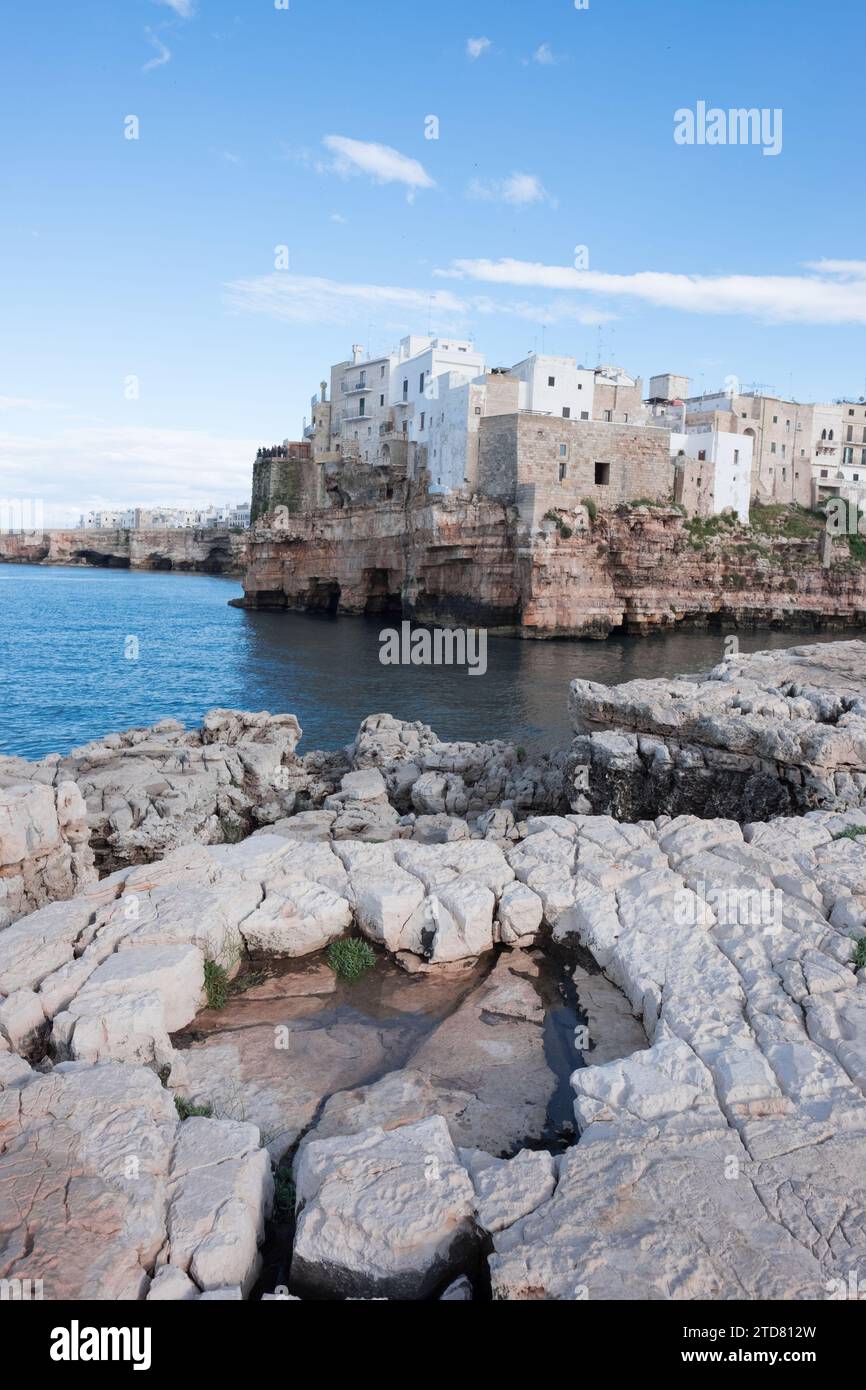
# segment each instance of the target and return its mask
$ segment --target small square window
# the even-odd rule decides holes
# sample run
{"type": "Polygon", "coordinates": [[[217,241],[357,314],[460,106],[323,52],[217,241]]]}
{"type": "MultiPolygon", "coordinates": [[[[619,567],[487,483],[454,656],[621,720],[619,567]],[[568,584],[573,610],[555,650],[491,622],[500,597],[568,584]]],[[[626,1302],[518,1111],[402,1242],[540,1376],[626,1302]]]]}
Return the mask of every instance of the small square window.
{"type": "Polygon", "coordinates": [[[609,485],[610,479],[610,462],[596,462],[594,466],[594,480],[596,485],[609,485]]]}

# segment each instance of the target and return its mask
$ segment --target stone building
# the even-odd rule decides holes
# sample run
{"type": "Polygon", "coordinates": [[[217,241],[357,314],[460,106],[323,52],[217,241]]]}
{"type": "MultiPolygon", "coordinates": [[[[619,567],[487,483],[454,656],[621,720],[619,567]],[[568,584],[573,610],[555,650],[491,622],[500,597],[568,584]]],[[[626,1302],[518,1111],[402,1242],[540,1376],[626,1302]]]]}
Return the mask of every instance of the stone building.
{"type": "Polygon", "coordinates": [[[296,442],[286,440],[283,444],[259,450],[254,462],[250,522],[252,526],[260,516],[281,507],[292,513],[312,510],[327,505],[322,466],[313,460],[310,441],[296,442]]]}
{"type": "Polygon", "coordinates": [[[643,499],[667,503],[672,499],[673,477],[669,431],[658,428],[556,418],[530,411],[482,418],[479,433],[478,490],[482,495],[518,506],[524,530],[537,530],[547,513],[559,509],[574,510],[587,499],[602,507],[643,499]]]}

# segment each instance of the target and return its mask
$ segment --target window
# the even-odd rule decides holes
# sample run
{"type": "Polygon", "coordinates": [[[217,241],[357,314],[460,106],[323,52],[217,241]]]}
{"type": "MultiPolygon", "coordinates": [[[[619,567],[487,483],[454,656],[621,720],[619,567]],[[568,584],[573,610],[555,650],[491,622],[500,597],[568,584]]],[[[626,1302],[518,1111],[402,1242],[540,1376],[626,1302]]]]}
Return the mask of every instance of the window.
{"type": "Polygon", "coordinates": [[[594,480],[596,485],[608,485],[610,481],[610,464],[606,462],[596,462],[594,468],[594,480]]]}
{"type": "Polygon", "coordinates": [[[555,387],[555,377],[549,375],[548,380],[548,387],[555,387]]]}
{"type": "Polygon", "coordinates": [[[628,423],[628,412],[624,413],[623,419],[624,423],[628,423]]]}
{"type": "Polygon", "coordinates": [[[833,441],[834,437],[834,432],[831,428],[828,435],[828,439],[829,441],[833,441]]]}
{"type": "Polygon", "coordinates": [[[423,431],[425,426],[425,412],[421,412],[420,419],[420,430],[423,431]]]}
{"type": "Polygon", "coordinates": [[[419,392],[423,393],[424,389],[425,375],[424,371],[421,371],[419,379],[419,392]]]}
{"type": "Polygon", "coordinates": [[[791,423],[790,419],[786,419],[785,426],[787,432],[788,430],[789,432],[791,423]]]}
{"type": "Polygon", "coordinates": [[[853,408],[848,410],[848,415],[853,417],[855,412],[853,408]]]}
{"type": "Polygon", "coordinates": [[[474,412],[476,416],[480,416],[482,412],[482,408],[479,406],[474,407],[474,412]]]}
{"type": "Polygon", "coordinates": [[[778,423],[778,416],[774,415],[772,418],[774,424],[778,423]]]}
{"type": "Polygon", "coordinates": [[[402,392],[402,398],[405,403],[408,399],[408,385],[409,387],[408,379],[404,379],[403,383],[402,392]]]}
{"type": "Polygon", "coordinates": [[[849,442],[853,440],[853,426],[847,426],[847,433],[846,437],[849,442]]]}
{"type": "Polygon", "coordinates": [[[828,476],[828,470],[826,469],[822,469],[820,473],[821,478],[827,478],[828,476]]]}
{"type": "Polygon", "coordinates": [[[364,416],[365,414],[366,398],[361,396],[359,403],[359,412],[360,416],[364,416]]]}
{"type": "Polygon", "coordinates": [[[582,411],[580,414],[580,420],[589,420],[589,411],[582,411]]]}
{"type": "Polygon", "coordinates": [[[777,447],[775,442],[771,442],[770,449],[771,454],[775,454],[777,451],[777,447]]]}
{"type": "Polygon", "coordinates": [[[570,407],[563,407],[562,416],[566,419],[570,419],[571,415],[570,407]]]}
{"type": "Polygon", "coordinates": [[[567,457],[568,448],[567,444],[560,443],[559,448],[559,453],[560,457],[567,457]]]}
{"type": "Polygon", "coordinates": [[[698,461],[706,461],[706,450],[698,450],[698,461]]]}
{"type": "Polygon", "coordinates": [[[582,383],[578,383],[577,388],[579,391],[583,389],[583,385],[582,383]]]}
{"type": "Polygon", "coordinates": [[[784,443],[781,447],[781,451],[782,457],[786,457],[786,446],[784,443]]]}
{"type": "Polygon", "coordinates": [[[733,460],[735,467],[739,462],[739,450],[736,448],[733,452],[733,460]]]}
{"type": "Polygon", "coordinates": [[[605,422],[612,422],[612,410],[605,410],[603,418],[605,422]]]}
{"type": "Polygon", "coordinates": [[[859,481],[859,473],[853,473],[852,476],[852,480],[856,482],[859,481]]]}
{"type": "Polygon", "coordinates": [[[384,394],[380,394],[380,407],[384,407],[384,403],[385,399],[384,394]]]}
{"type": "Polygon", "coordinates": [[[380,368],[380,379],[384,378],[385,374],[385,365],[383,364],[380,368]]]}
{"type": "Polygon", "coordinates": [[[559,481],[561,482],[565,481],[567,472],[567,463],[561,461],[559,464],[559,481]]]}

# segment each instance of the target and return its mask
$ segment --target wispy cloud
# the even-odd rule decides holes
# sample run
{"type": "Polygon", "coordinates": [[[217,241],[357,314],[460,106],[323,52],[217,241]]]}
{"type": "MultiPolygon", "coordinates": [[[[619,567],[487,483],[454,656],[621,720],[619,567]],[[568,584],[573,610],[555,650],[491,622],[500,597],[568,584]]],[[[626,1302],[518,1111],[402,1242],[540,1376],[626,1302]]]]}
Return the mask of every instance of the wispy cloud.
{"type": "Polygon", "coordinates": [[[866,279],[866,261],[858,260],[840,260],[824,259],[814,262],[806,262],[805,268],[821,274],[840,277],[849,280],[859,280],[866,279]]]}
{"type": "Polygon", "coordinates": [[[470,305],[448,291],[433,292],[383,285],[338,282],[327,278],[275,272],[268,275],[234,281],[224,287],[226,304],[237,312],[263,314],[289,322],[342,324],[366,322],[372,312],[397,317],[408,326],[415,327],[421,315],[426,320],[431,310],[438,315],[459,316],[467,314],[470,305]]]}
{"type": "Polygon", "coordinates": [[[467,192],[471,198],[502,202],[515,206],[526,206],[536,203],[547,203],[555,207],[556,201],[547,191],[537,175],[519,172],[514,172],[506,178],[499,180],[488,180],[472,179],[467,192]]]}
{"type": "Polygon", "coordinates": [[[366,173],[378,183],[396,182],[405,185],[412,195],[418,188],[435,188],[435,182],[418,160],[403,154],[392,147],[372,142],[366,142],[339,135],[329,135],[323,138],[323,144],[334,156],[333,171],[345,176],[366,173]]]}
{"type": "Polygon", "coordinates": [[[555,65],[559,62],[559,58],[554,53],[550,44],[544,41],[535,51],[532,56],[532,61],[543,66],[550,66],[555,65]]]}
{"type": "Polygon", "coordinates": [[[46,401],[41,399],[24,397],[16,397],[0,395],[0,411],[7,410],[56,410],[66,408],[58,403],[46,401]]]}
{"type": "Polygon", "coordinates": [[[486,294],[459,296],[451,292],[362,283],[347,283],[324,278],[276,272],[267,275],[234,281],[224,286],[225,303],[232,311],[245,314],[259,314],[291,323],[365,325],[373,318],[382,329],[408,331],[433,316],[440,331],[452,331],[455,326],[465,328],[471,319],[496,315],[517,318],[539,324],[570,322],[591,326],[617,317],[610,312],[586,306],[572,296],[559,296],[537,304],[524,299],[499,300],[486,294]]]}
{"type": "Polygon", "coordinates": [[[466,49],[466,53],[470,60],[477,60],[483,53],[491,48],[491,41],[488,37],[467,38],[466,49]]]}
{"type": "Polygon", "coordinates": [[[191,18],[195,11],[195,7],[194,0],[154,0],[155,3],[171,8],[174,12],[182,18],[191,18]]]}
{"type": "Polygon", "coordinates": [[[151,29],[147,28],[145,32],[148,40],[157,51],[157,56],[147,61],[142,67],[142,72],[146,73],[169,63],[172,57],[171,52],[158,35],[154,33],[151,29]]]}
{"type": "Polygon", "coordinates": [[[339,213],[335,212],[330,215],[330,221],[339,224],[343,225],[347,224],[347,219],[339,213]]]}
{"type": "Polygon", "coordinates": [[[819,272],[812,275],[747,275],[710,276],[650,271],[625,274],[575,270],[569,267],[505,259],[497,261],[486,259],[457,259],[448,268],[435,271],[439,277],[477,280],[483,283],[634,298],[657,307],[692,313],[743,315],[764,321],[827,324],[866,323],[866,269],[855,269],[864,263],[826,261],[814,263],[819,272]]]}

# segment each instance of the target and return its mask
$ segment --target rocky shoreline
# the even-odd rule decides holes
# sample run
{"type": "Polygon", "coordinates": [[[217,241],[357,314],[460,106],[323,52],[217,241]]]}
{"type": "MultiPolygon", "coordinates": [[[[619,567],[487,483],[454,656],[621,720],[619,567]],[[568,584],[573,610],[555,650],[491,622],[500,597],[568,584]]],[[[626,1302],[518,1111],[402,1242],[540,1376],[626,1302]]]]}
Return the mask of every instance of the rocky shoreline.
{"type": "Polygon", "coordinates": [[[372,715],[343,753],[299,755],[295,717],[215,710],[192,732],[169,720],[36,763],[0,758],[0,832],[7,921],[0,933],[0,1280],[43,1280],[46,1298],[240,1299],[244,1297],[533,1300],[632,1299],[825,1299],[866,1270],[866,807],[861,803],[863,643],[839,643],[738,658],[701,680],[571,689],[576,746],[530,763],[509,743],[445,744],[424,726],[372,715]],[[722,816],[712,754],[749,760],[739,771],[817,799],[762,816],[757,798],[722,816]],[[348,939],[371,944],[376,959],[363,984],[338,979],[327,948],[348,939]],[[573,1101],[569,1122],[550,1125],[565,1085],[573,1101]],[[665,779],[651,772],[659,746],[671,757],[665,779]],[[675,806],[702,785],[701,812],[675,806]]]}

